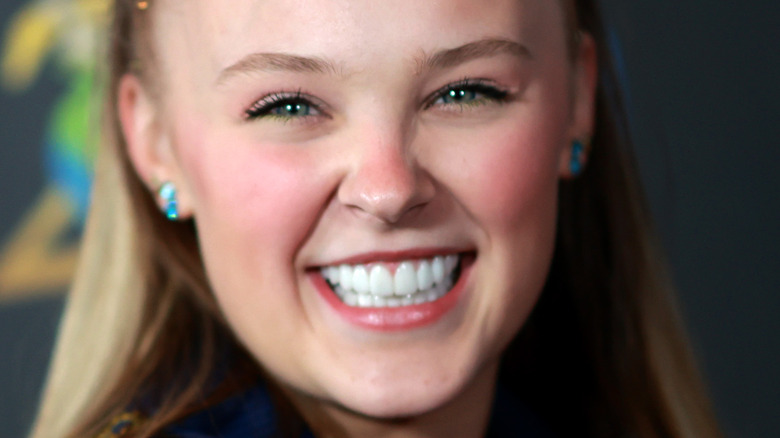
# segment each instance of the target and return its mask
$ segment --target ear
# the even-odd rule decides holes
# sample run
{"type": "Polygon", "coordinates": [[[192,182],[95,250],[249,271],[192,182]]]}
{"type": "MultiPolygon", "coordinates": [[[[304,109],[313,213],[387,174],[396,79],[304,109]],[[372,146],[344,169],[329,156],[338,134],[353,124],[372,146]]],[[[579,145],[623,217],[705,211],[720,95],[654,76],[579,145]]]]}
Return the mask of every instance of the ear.
{"type": "Polygon", "coordinates": [[[584,147],[584,151],[580,154],[580,164],[583,169],[586,164],[590,151],[590,139],[594,130],[595,122],[595,107],[596,91],[598,80],[598,62],[596,46],[593,37],[588,33],[580,32],[579,45],[572,69],[572,114],[569,135],[568,133],[569,143],[562,149],[559,165],[559,172],[562,178],[569,179],[576,177],[577,173],[572,171],[571,163],[573,156],[572,151],[576,149],[575,143],[579,142],[584,147]]]}
{"type": "MultiPolygon", "coordinates": [[[[172,182],[176,188],[184,188],[184,182],[172,149],[170,139],[160,122],[158,115],[158,102],[153,98],[137,76],[126,73],[119,82],[117,100],[119,118],[130,161],[139,177],[154,195],[161,209],[164,209],[164,201],[157,192],[165,182],[172,182]]],[[[180,218],[188,218],[191,214],[191,209],[186,194],[177,190],[177,204],[180,218]]]]}

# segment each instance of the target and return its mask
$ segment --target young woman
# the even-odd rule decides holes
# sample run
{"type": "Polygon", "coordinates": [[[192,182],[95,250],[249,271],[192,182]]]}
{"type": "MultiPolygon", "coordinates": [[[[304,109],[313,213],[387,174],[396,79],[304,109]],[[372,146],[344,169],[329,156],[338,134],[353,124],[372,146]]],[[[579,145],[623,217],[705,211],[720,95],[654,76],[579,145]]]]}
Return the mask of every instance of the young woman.
{"type": "Polygon", "coordinates": [[[111,39],[104,144],[80,269],[69,303],[34,436],[355,436],[489,436],[712,437],[718,434],[674,310],[632,164],[619,93],[595,5],[591,1],[475,0],[378,2],[361,0],[284,2],[250,0],[116,1],[111,39]]]}

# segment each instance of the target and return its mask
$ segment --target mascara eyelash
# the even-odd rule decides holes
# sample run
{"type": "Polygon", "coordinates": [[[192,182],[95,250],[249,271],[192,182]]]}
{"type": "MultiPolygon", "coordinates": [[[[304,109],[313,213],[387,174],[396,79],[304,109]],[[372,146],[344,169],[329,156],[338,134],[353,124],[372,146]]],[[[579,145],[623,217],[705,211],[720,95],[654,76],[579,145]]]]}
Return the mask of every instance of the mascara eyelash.
{"type": "Polygon", "coordinates": [[[285,92],[283,91],[271,93],[263,97],[252,104],[249,108],[244,111],[245,120],[251,120],[268,115],[269,111],[278,106],[285,103],[307,102],[307,104],[316,107],[309,99],[305,98],[301,90],[300,89],[294,92],[285,92]]]}
{"type": "Polygon", "coordinates": [[[480,79],[465,78],[449,84],[434,93],[425,105],[425,108],[429,108],[438,99],[445,96],[447,92],[454,89],[465,88],[473,90],[482,94],[491,99],[497,103],[503,103],[509,100],[510,96],[509,91],[498,86],[491,81],[480,79]]]}

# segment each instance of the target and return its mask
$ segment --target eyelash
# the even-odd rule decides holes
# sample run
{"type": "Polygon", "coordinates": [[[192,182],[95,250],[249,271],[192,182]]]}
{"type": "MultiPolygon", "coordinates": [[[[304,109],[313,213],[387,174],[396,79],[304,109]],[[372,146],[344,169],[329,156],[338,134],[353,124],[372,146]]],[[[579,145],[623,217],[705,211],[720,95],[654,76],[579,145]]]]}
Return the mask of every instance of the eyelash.
{"type": "MultiPolygon", "coordinates": [[[[293,117],[273,114],[272,111],[285,105],[303,104],[308,106],[318,112],[320,112],[318,105],[311,103],[312,99],[303,94],[300,89],[294,92],[288,92],[284,91],[271,93],[257,101],[249,108],[245,112],[245,119],[252,120],[267,117],[277,118],[283,120],[289,120],[293,117]]],[[[312,115],[299,116],[302,117],[309,117],[312,115]]]]}
{"type": "Polygon", "coordinates": [[[483,95],[483,97],[466,103],[457,102],[445,103],[443,105],[456,107],[458,109],[465,109],[472,107],[493,103],[501,104],[507,102],[510,98],[509,92],[484,79],[476,79],[466,78],[461,80],[447,85],[436,92],[425,103],[424,108],[427,109],[434,105],[440,99],[448,97],[454,97],[450,94],[457,91],[474,93],[483,95]]]}
{"type": "MultiPolygon", "coordinates": [[[[313,99],[304,95],[300,89],[294,92],[277,92],[269,94],[257,101],[245,111],[245,119],[249,121],[269,117],[287,121],[297,118],[303,119],[322,115],[321,105],[313,103],[313,99]],[[296,116],[274,114],[271,112],[285,105],[305,105],[318,114],[307,114],[296,116]]],[[[476,79],[466,78],[447,85],[437,91],[424,102],[423,109],[428,109],[436,104],[440,99],[453,98],[452,92],[465,92],[483,96],[468,102],[457,102],[441,103],[447,107],[454,107],[460,110],[492,103],[501,104],[507,102],[510,97],[509,92],[483,79],[476,79]]]]}

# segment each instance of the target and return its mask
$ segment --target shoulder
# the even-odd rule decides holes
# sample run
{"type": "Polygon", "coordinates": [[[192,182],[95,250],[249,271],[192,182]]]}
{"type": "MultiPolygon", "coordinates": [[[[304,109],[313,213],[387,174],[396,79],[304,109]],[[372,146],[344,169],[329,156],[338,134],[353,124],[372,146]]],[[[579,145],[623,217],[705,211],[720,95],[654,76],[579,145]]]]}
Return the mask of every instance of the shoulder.
{"type": "Polygon", "coordinates": [[[169,426],[164,429],[164,435],[187,438],[216,437],[228,438],[249,437],[271,437],[276,435],[277,418],[270,396],[264,384],[259,384],[231,396],[217,404],[207,407],[192,414],[169,426]]]}
{"type": "MultiPolygon", "coordinates": [[[[210,405],[191,413],[160,430],[155,436],[186,438],[209,438],[269,437],[276,436],[276,415],[269,395],[264,385],[257,385],[234,394],[216,404],[210,405]]],[[[108,426],[93,438],[129,438],[134,436],[150,418],[137,411],[126,411],[111,419],[108,426]]]]}
{"type": "Polygon", "coordinates": [[[109,422],[109,426],[99,433],[95,438],[112,438],[129,437],[131,433],[144,423],[145,417],[140,412],[134,411],[127,412],[123,412],[115,417],[109,422]]]}

